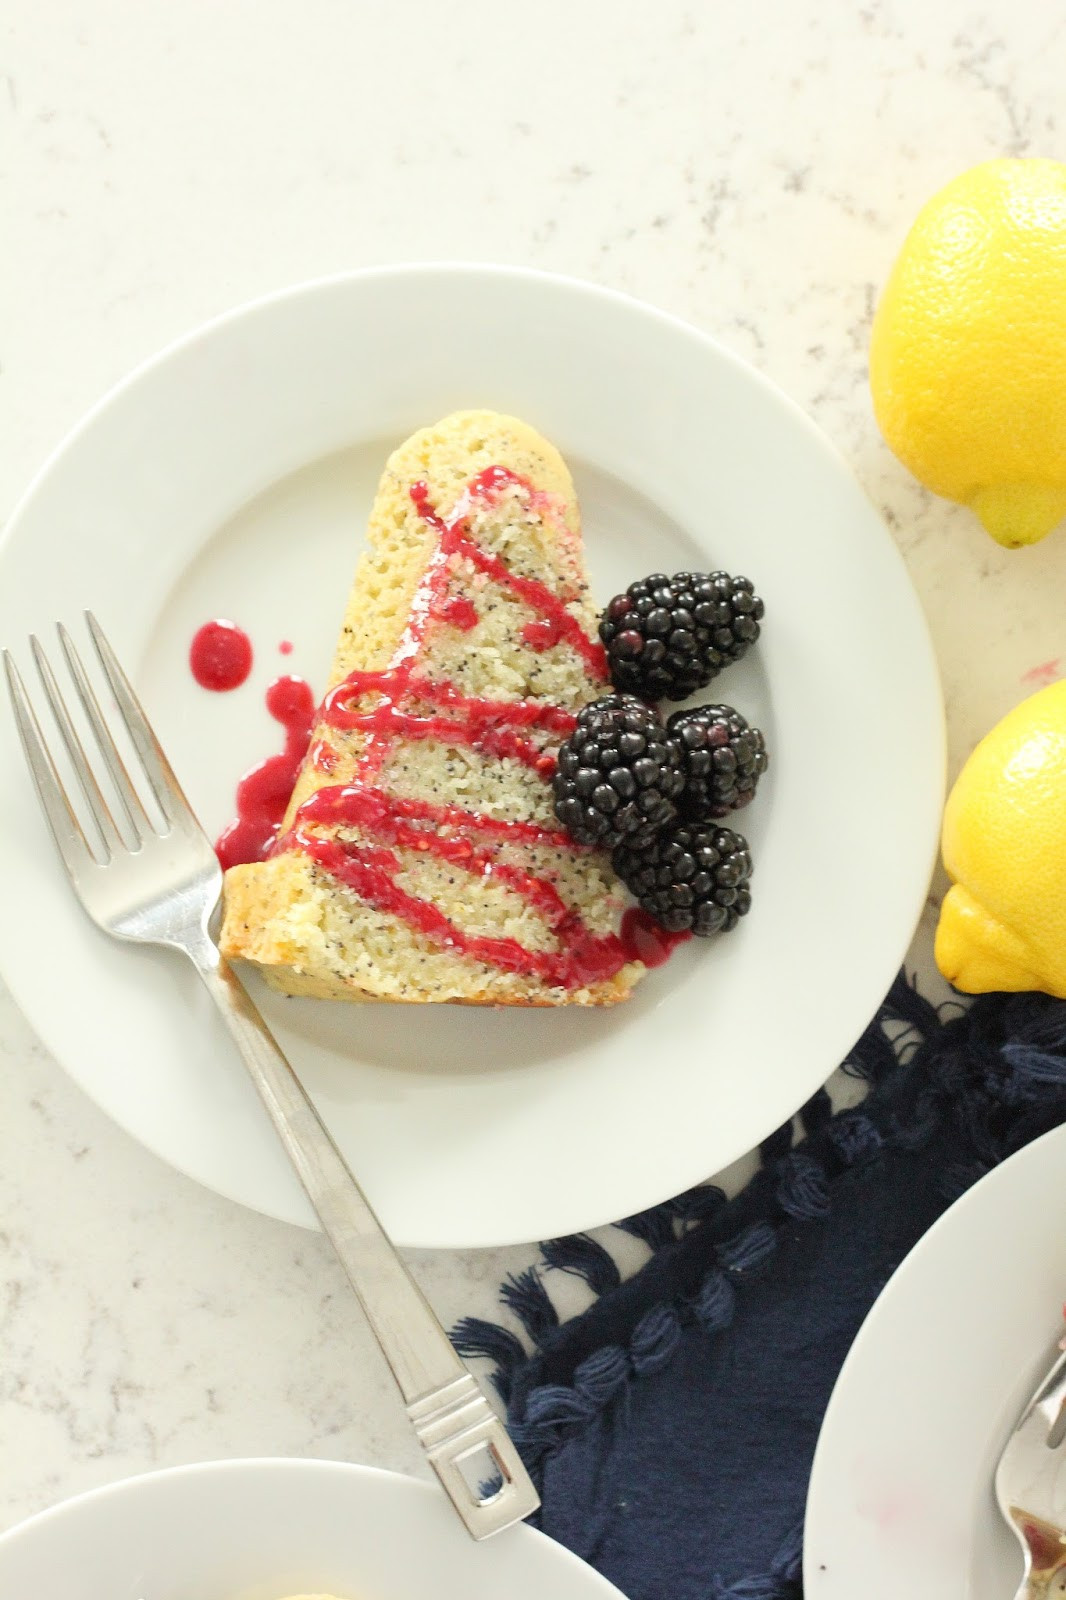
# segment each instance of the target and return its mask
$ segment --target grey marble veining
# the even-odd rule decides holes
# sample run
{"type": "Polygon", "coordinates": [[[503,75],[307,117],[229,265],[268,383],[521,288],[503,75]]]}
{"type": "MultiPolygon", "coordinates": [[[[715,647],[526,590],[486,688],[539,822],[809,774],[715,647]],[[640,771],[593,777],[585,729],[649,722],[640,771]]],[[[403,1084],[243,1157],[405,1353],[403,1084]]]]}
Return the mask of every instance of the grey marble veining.
{"type": "MultiPolygon", "coordinates": [[[[712,332],[782,386],[836,441],[887,518],[925,602],[943,669],[954,767],[1035,666],[1065,658],[1066,537],[1017,555],[999,551],[966,513],[931,499],[895,463],[874,428],[866,386],[866,344],[877,290],[920,203],[959,169],[997,153],[1058,155],[1065,18],[1042,0],[999,5],[919,0],[755,0],[744,6],[668,0],[542,0],[532,9],[460,0],[451,3],[240,0],[132,7],[119,0],[9,1],[0,64],[0,207],[7,221],[0,365],[0,514],[87,405],[134,364],[206,317],[277,286],[344,268],[403,259],[468,258],[517,262],[578,274],[651,300],[712,332]]],[[[232,1453],[329,1454],[418,1471],[417,1454],[357,1310],[321,1240],[244,1212],[172,1173],[111,1125],[50,1061],[4,995],[0,1029],[0,1527],[77,1489],[155,1466],[232,1453]]],[[[498,1278],[530,1257],[523,1250],[414,1257],[415,1270],[443,1316],[490,1309],[498,1278]]],[[[929,916],[913,959],[929,967],[929,916]]]]}

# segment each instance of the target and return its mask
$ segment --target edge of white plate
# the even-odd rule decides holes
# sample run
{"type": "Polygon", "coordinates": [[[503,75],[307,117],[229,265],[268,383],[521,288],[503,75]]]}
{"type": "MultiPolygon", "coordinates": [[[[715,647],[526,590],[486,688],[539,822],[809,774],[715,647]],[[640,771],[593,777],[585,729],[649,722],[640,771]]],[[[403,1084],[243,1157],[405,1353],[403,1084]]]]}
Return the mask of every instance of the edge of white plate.
{"type": "MultiPolygon", "coordinates": [[[[0,1533],[0,1554],[17,1540],[61,1520],[70,1510],[120,1496],[135,1486],[153,1486],[164,1482],[199,1477],[222,1477],[252,1472],[264,1476],[281,1473],[293,1473],[310,1478],[344,1476],[357,1482],[373,1481],[425,1502],[445,1503],[442,1490],[433,1483],[422,1481],[388,1469],[330,1458],[268,1456],[224,1458],[190,1463],[133,1474],[67,1497],[33,1514],[0,1533]]],[[[590,1592],[594,1589],[606,1600],[613,1596],[625,1600],[620,1591],[596,1570],[567,1547],[525,1522],[503,1531],[505,1535],[535,1541],[551,1548],[553,1561],[586,1575],[590,1592]]]]}
{"type": "MultiPolygon", "coordinates": [[[[980,1204],[988,1203],[987,1196],[1009,1180],[1015,1164],[1022,1164],[1045,1146],[1066,1140],[1066,1123],[1048,1130],[1001,1161],[947,1207],[905,1255],[878,1294],[863,1320],[842,1364],[832,1389],[819,1432],[812,1463],[805,1506],[805,1521],[811,1517],[813,1501],[822,1494],[819,1479],[831,1446],[827,1441],[838,1411],[844,1404],[851,1369],[865,1362],[866,1347],[875,1339],[882,1320],[889,1316],[899,1294],[906,1292],[907,1281],[917,1259],[930,1246],[936,1250],[940,1236],[958,1225],[958,1214],[980,1193],[980,1204]]],[[[821,1583],[813,1563],[815,1559],[811,1542],[805,1543],[803,1582],[812,1594],[821,1591],[821,1583]]]]}
{"type": "MultiPolygon", "coordinates": [[[[786,410],[810,440],[867,501],[881,529],[885,549],[895,561],[913,596],[917,637],[924,643],[924,669],[935,696],[940,754],[934,815],[939,819],[946,790],[947,752],[946,720],[938,664],[926,615],[897,544],[842,453],[806,412],[775,383],[712,336],[682,318],[630,294],[566,274],[490,262],[441,260],[376,266],[327,274],[274,290],[222,312],[165,345],[108,388],[47,455],[15,505],[0,534],[0,550],[58,459],[128,388],[176,354],[212,336],[216,330],[255,315],[274,304],[291,301],[343,283],[403,277],[499,277],[558,286],[591,299],[612,301],[703,346],[786,410]]],[[[915,909],[885,983],[886,990],[904,960],[922,914],[939,847],[939,822],[931,830],[929,854],[921,876],[922,893],[915,892],[915,909]]],[[[513,1242],[510,1237],[484,1237],[454,1248],[488,1248],[513,1242]]],[[[712,1177],[713,1173],[679,1174],[677,1191],[712,1177]]],[[[53,1059],[62,1064],[45,1027],[31,1024],[53,1059]]],[[[219,1184],[211,1184],[215,1192],[240,1204],[248,1203],[219,1184]]],[[[599,1216],[582,1224],[586,1228],[605,1225],[610,1219],[599,1216]]],[[[842,1041],[837,1054],[842,1055],[856,1040],[850,1037],[842,1041]]],[[[839,1063],[835,1060],[826,1063],[826,1078],[839,1063]]],[[[417,1239],[405,1241],[410,1248],[422,1247],[417,1239]]],[[[289,1222],[294,1218],[266,1212],[289,1222]]],[[[738,1149],[731,1161],[747,1153],[738,1149]]],[[[440,1247],[435,1241],[424,1247],[440,1247]]]]}

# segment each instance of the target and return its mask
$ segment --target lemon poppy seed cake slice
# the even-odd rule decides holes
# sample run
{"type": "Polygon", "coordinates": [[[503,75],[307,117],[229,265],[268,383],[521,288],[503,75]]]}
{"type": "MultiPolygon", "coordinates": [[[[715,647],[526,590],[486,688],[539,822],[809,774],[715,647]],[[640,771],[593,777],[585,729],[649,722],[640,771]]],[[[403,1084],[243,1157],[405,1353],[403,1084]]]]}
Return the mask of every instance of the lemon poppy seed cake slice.
{"type": "Polygon", "coordinates": [[[559,453],[526,424],[491,412],[461,412],[411,437],[390,457],[379,487],[323,704],[277,843],[266,861],[231,868],[226,875],[222,952],[256,964],[271,984],[285,992],[343,999],[516,1005],[609,1004],[625,998],[645,969],[620,935],[626,895],[605,857],[576,845],[553,816],[551,789],[556,752],[582,707],[607,691],[606,667],[587,586],[578,512],[571,478],[559,453]]]}

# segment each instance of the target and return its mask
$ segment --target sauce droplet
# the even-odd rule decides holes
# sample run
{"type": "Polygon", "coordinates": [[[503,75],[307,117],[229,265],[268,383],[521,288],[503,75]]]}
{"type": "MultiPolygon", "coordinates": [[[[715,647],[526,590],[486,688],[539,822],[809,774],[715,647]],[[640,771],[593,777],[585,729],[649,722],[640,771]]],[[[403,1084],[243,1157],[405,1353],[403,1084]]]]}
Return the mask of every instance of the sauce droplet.
{"type": "Polygon", "coordinates": [[[279,651],[282,655],[290,655],[294,649],[292,641],[283,638],[279,643],[278,647],[279,651]]]}
{"type": "Polygon", "coordinates": [[[237,688],[245,682],[251,670],[253,658],[252,644],[247,634],[233,622],[223,619],[215,619],[204,624],[197,631],[190,646],[189,663],[193,676],[201,687],[216,692],[226,692],[237,688]]]}

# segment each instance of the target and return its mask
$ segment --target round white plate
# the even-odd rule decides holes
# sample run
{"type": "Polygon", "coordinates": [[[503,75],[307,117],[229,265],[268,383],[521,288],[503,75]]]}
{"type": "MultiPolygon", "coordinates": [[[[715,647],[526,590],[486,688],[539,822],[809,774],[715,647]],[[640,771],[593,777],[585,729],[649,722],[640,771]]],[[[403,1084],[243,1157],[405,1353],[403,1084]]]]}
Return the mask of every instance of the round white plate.
{"type": "Polygon", "coordinates": [[[291,1596],[330,1596],[340,1600],[582,1600],[621,1600],[618,1590],[562,1546],[525,1525],[516,1526],[478,1545],[468,1536],[443,1494],[434,1486],[375,1469],[330,1461],[263,1459],[203,1463],[128,1479],[66,1501],[0,1536],[0,1592],[9,1600],[287,1600],[291,1596]]]}
{"type": "Polygon", "coordinates": [[[1066,1289],[1066,1240],[1061,1201],[1066,1151],[1066,1125],[1027,1146],[968,1191],[927,1233],[893,1276],[867,1318],[845,1362],[827,1410],[813,1466],[806,1513],[804,1579],[806,1600],[1006,1600],[1014,1595],[1023,1571],[1019,1546],[1001,1520],[992,1489],[999,1453],[1037,1381],[1054,1359],[1066,1289]]]}
{"type": "MultiPolygon", "coordinates": [[[[755,909],[733,936],[683,949],[621,1008],[600,1012],[335,1005],[255,992],[327,1122],[396,1240],[409,1245],[466,1246],[534,1240],[606,1222],[656,1203],[728,1164],[784,1120],[823,1081],[865,1026],[898,968],[924,901],[942,802],[944,746],[938,679],[924,620],[893,542],[839,458],[808,421],[763,380],[698,332],[634,301],[575,282],[507,269],[456,266],[381,270],[315,283],[233,313],[168,351],[112,393],[53,457],[16,512],[0,556],[0,637],[26,663],[25,635],[94,609],[128,667],[191,798],[212,834],[230,817],[238,774],[280,743],[262,696],[275,674],[293,669],[322,685],[385,452],[412,430],[458,407],[485,406],[522,415],[560,446],[576,471],[595,591],[604,600],[649,570],[721,566],[753,576],[768,608],[756,652],[712,686],[765,727],[772,756],[767,783],[742,823],[756,854],[755,909]],[[189,641],[200,622],[230,615],[253,636],[257,660],[249,683],[227,696],[201,692],[186,667],[189,641]]],[[[311,1214],[195,977],[175,957],[108,942],[74,906],[26,776],[9,717],[0,717],[0,969],[45,1043],[93,1098],[148,1147],[205,1184],[272,1215],[307,1224],[311,1214]]]]}

